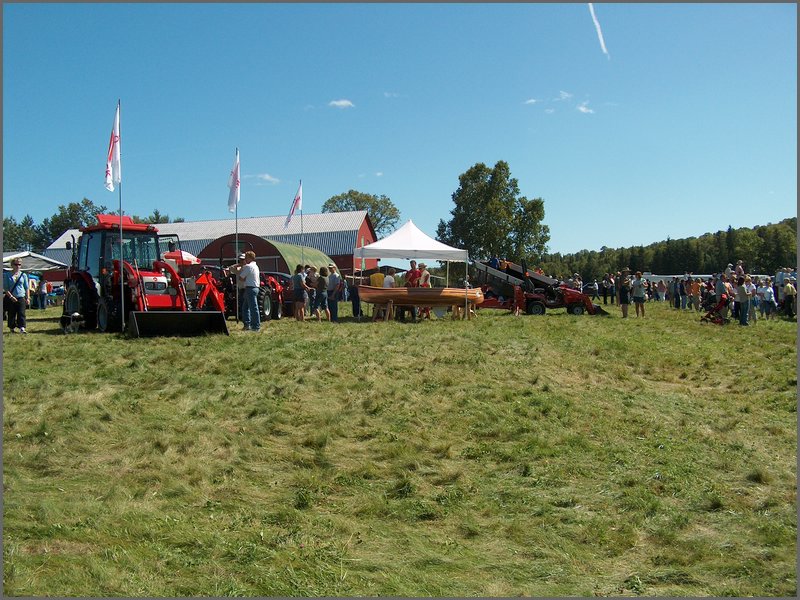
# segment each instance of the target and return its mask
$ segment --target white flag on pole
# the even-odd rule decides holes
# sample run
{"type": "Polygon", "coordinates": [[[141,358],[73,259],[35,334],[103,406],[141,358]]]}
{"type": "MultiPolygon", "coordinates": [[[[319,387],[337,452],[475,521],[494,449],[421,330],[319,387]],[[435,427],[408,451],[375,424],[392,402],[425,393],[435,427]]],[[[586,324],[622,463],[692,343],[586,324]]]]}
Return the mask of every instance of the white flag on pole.
{"type": "Polygon", "coordinates": [[[284,228],[288,227],[292,218],[296,210],[302,210],[302,181],[301,181],[297,192],[292,204],[291,208],[284,225],[284,228]]]}
{"type": "Polygon", "coordinates": [[[228,201],[228,208],[229,212],[234,212],[239,202],[240,196],[240,167],[239,152],[237,147],[236,151],[234,164],[230,174],[228,185],[230,189],[228,201]]]}
{"type": "Polygon", "coordinates": [[[118,103],[115,114],[114,122],[110,138],[107,159],[105,175],[105,188],[113,192],[115,183],[121,183],[121,169],[120,146],[120,104],[118,103]]]}

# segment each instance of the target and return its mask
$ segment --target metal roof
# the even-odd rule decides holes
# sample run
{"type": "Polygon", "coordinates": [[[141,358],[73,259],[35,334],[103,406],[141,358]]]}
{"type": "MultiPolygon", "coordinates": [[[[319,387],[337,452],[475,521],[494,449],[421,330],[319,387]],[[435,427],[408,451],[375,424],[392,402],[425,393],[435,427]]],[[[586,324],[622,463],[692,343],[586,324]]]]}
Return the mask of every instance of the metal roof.
{"type": "MultiPolygon", "coordinates": [[[[367,211],[349,211],[325,213],[294,215],[288,227],[284,227],[286,216],[251,217],[238,219],[238,231],[280,242],[313,247],[328,255],[341,255],[352,254],[357,244],[358,231],[367,215],[367,211]]],[[[179,237],[182,249],[197,255],[210,242],[225,235],[233,234],[237,228],[235,219],[156,224],[160,234],[173,234],[179,237]]],[[[53,251],[66,248],[66,242],[78,237],[80,233],[78,229],[70,229],[57,238],[47,249],[48,256],[53,251]]]]}

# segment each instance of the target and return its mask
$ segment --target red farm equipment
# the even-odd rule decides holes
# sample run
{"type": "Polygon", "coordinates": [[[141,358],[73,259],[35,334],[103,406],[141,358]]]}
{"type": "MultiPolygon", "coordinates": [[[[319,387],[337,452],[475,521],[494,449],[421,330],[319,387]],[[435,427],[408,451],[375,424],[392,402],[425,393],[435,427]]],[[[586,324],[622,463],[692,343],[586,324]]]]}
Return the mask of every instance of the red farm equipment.
{"type": "Polygon", "coordinates": [[[97,215],[98,224],[82,228],[77,244],[72,245],[72,263],[67,275],[63,315],[68,318],[76,313],[81,315],[84,328],[106,332],[121,331],[123,319],[133,337],[168,335],[187,336],[208,333],[228,333],[224,313],[217,309],[192,311],[183,279],[169,262],[162,260],[163,254],[181,244],[176,236],[160,236],[154,225],[134,223],[129,216],[97,215]]]}
{"type": "MultiPolygon", "coordinates": [[[[230,269],[231,265],[235,263],[236,258],[224,258],[223,254],[226,248],[231,242],[226,242],[220,249],[219,266],[213,266],[204,265],[203,270],[194,281],[197,291],[197,295],[193,305],[198,309],[207,310],[222,310],[227,317],[236,316],[238,320],[236,275],[230,269]]],[[[286,291],[279,278],[277,273],[268,273],[261,271],[260,276],[260,286],[257,303],[262,321],[277,320],[282,319],[286,291]]]]}
{"type": "Polygon", "coordinates": [[[484,301],[480,308],[496,308],[513,310],[518,306],[528,314],[535,315],[543,315],[549,309],[565,308],[568,314],[579,315],[586,313],[592,315],[605,315],[609,314],[598,305],[592,303],[590,297],[578,290],[571,288],[559,280],[532,272],[523,265],[509,263],[505,270],[494,269],[485,262],[475,261],[474,265],[478,274],[477,280],[484,293],[484,301]]]}

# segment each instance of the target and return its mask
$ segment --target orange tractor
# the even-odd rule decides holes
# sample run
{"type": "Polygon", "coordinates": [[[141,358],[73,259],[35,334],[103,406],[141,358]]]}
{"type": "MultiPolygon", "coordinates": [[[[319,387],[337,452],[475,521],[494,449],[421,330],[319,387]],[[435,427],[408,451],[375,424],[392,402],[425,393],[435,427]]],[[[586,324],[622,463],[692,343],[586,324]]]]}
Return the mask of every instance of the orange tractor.
{"type": "Polygon", "coordinates": [[[84,328],[110,332],[121,330],[123,321],[133,336],[179,335],[184,336],[208,333],[228,333],[224,312],[212,305],[210,310],[192,310],[183,280],[170,263],[161,258],[167,250],[180,243],[176,236],[160,236],[154,225],[134,223],[129,216],[97,215],[98,224],[82,228],[77,244],[72,244],[72,266],[68,269],[63,313],[65,318],[72,318],[76,313],[81,316],[84,328]]]}

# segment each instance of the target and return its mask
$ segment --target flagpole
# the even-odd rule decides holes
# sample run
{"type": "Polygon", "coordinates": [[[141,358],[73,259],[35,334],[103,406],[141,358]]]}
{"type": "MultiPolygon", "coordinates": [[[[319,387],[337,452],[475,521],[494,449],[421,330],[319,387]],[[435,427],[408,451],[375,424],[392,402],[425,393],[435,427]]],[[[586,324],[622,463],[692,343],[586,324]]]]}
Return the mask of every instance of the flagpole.
{"type": "MultiPolygon", "coordinates": [[[[303,216],[302,201],[301,203],[300,210],[301,232],[301,261],[305,267],[304,252],[304,239],[303,220],[303,216]]],[[[300,187],[302,187],[302,180],[300,180],[300,187]]]]}
{"type": "MultiPolygon", "coordinates": [[[[120,226],[120,253],[119,264],[120,286],[120,305],[121,331],[125,332],[124,288],[124,284],[123,247],[123,222],[122,199],[122,182],[120,176],[119,189],[119,204],[120,226]]],[[[118,135],[121,140],[121,99],[118,99],[118,109],[120,114],[118,135]]],[[[116,141],[120,146],[120,157],[121,155],[121,141],[116,141]]]]}
{"type": "MultiPolygon", "coordinates": [[[[238,264],[239,247],[238,228],[238,201],[235,208],[235,258],[238,264]]],[[[239,313],[239,287],[238,280],[239,274],[237,270],[235,278],[236,290],[236,323],[238,324],[240,316],[239,313]]],[[[237,150],[238,153],[238,147],[237,150]]]]}

